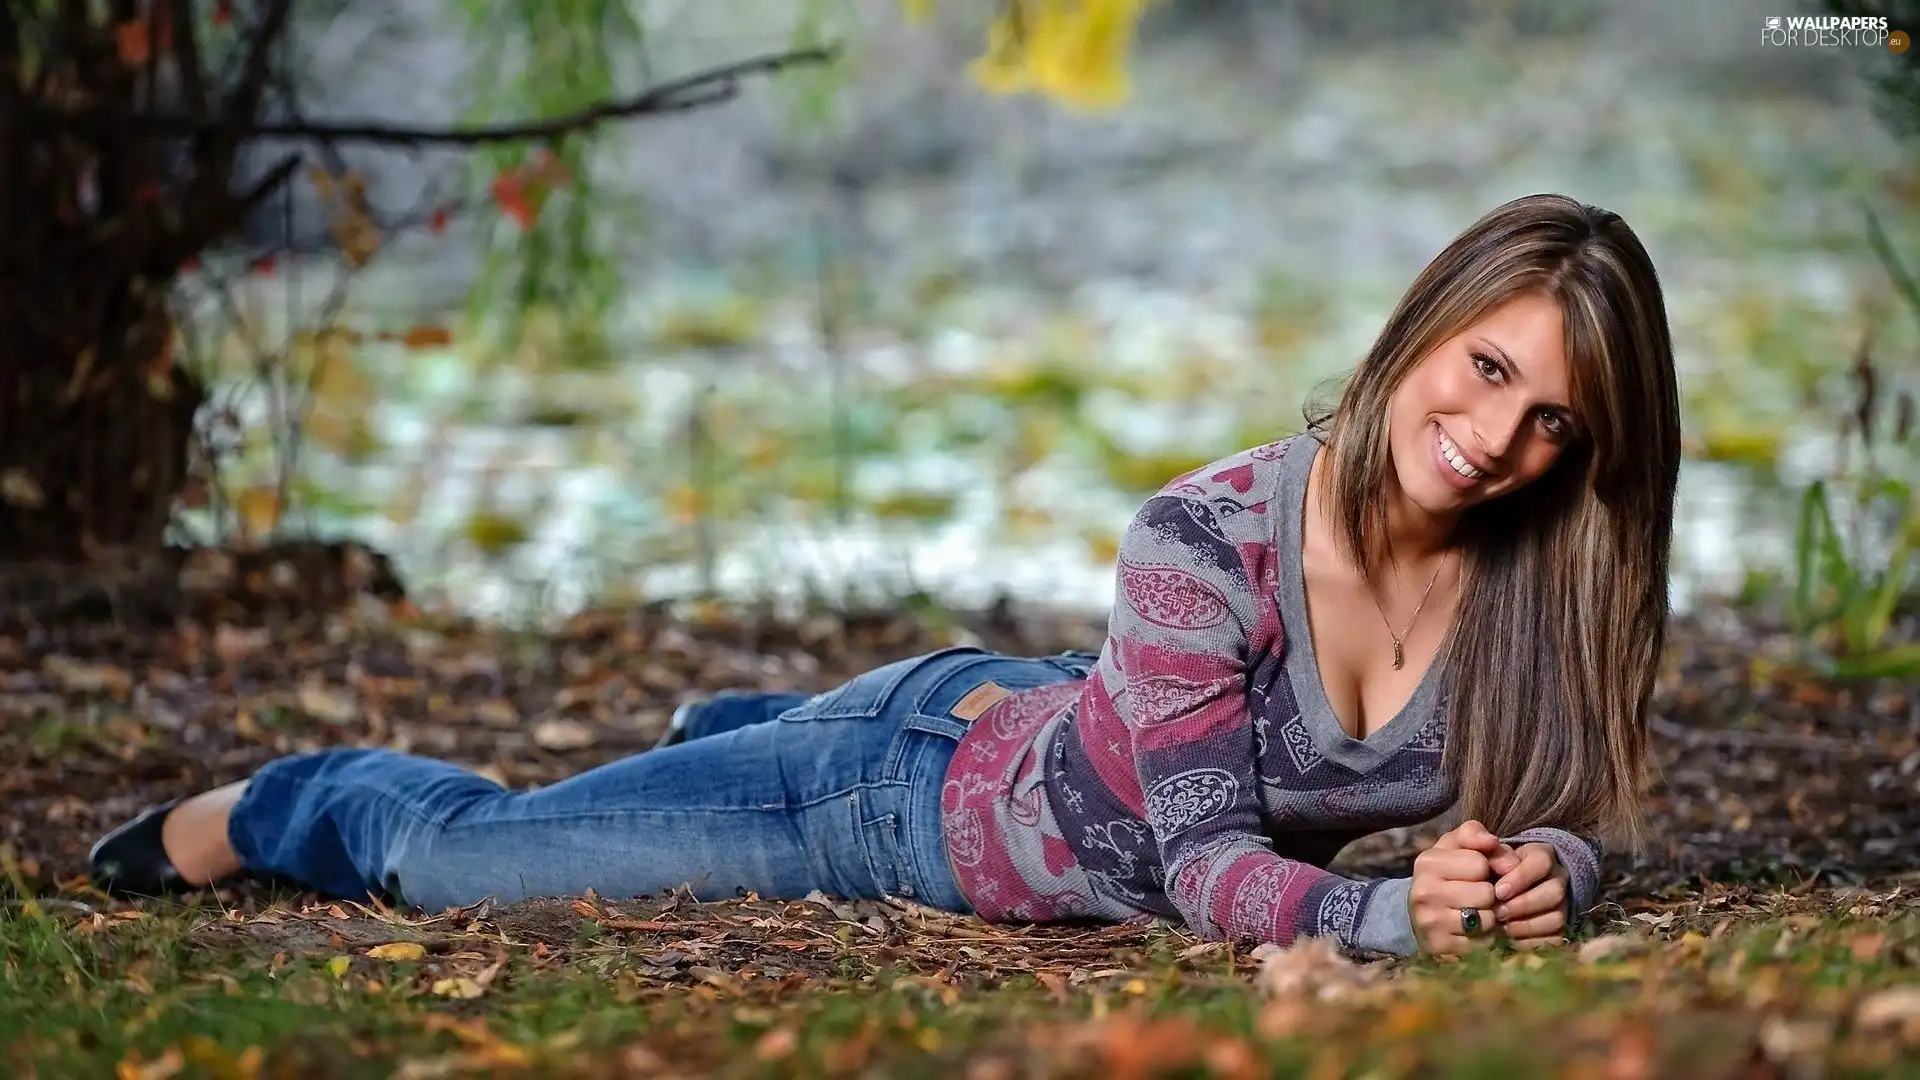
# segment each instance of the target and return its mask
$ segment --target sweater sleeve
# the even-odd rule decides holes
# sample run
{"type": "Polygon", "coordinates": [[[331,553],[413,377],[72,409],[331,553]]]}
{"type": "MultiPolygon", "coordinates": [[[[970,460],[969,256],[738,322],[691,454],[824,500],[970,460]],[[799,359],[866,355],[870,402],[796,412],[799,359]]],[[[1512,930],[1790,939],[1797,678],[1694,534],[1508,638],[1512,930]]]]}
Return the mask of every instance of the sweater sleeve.
{"type": "Polygon", "coordinates": [[[1534,827],[1504,838],[1504,842],[1516,848],[1525,843],[1543,842],[1553,846],[1560,863],[1567,871],[1568,881],[1567,930],[1571,932],[1577,920],[1595,905],[1598,899],[1601,860],[1603,853],[1597,841],[1570,831],[1548,827],[1534,827]]]}
{"type": "Polygon", "coordinates": [[[1254,727],[1246,696],[1251,630],[1258,622],[1256,579],[1259,571],[1225,533],[1212,505],[1203,499],[1162,494],[1145,503],[1121,540],[1111,634],[1123,682],[1115,703],[1126,722],[1145,813],[1164,873],[1163,888],[1172,905],[1195,932],[1213,939],[1251,938],[1287,946],[1297,937],[1331,935],[1349,948],[1398,953],[1411,952],[1404,884],[1352,880],[1277,854],[1264,830],[1259,804],[1254,727]]]}

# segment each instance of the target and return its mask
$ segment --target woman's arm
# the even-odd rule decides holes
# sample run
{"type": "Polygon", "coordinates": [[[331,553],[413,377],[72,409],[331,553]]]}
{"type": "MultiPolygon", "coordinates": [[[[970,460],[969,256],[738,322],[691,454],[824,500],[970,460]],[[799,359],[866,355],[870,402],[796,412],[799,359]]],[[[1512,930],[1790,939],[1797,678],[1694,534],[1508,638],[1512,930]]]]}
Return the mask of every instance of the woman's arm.
{"type": "Polygon", "coordinates": [[[1201,499],[1162,494],[1150,499],[1132,521],[1120,544],[1117,595],[1109,633],[1124,683],[1114,695],[1115,707],[1125,719],[1144,810],[1164,867],[1164,888],[1172,904],[1196,932],[1211,938],[1251,937],[1284,945],[1301,936],[1332,935],[1349,947],[1404,955],[1417,950],[1407,910],[1407,881],[1356,881],[1274,853],[1260,814],[1252,716],[1248,711],[1246,677],[1250,629],[1259,623],[1259,572],[1226,535],[1212,505],[1201,499]]]}

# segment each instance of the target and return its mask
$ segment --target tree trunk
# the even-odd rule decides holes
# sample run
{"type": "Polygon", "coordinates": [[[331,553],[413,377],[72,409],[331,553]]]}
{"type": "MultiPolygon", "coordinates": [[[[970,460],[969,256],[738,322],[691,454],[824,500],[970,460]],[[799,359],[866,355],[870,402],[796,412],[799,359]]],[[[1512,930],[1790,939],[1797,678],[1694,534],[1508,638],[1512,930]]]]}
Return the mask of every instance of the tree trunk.
{"type": "Polygon", "coordinates": [[[93,561],[110,553],[149,553],[160,549],[175,497],[185,482],[194,418],[205,394],[194,378],[172,362],[171,326],[161,293],[138,299],[123,291],[124,301],[109,305],[104,318],[81,334],[47,317],[69,304],[52,304],[33,310],[33,296],[0,297],[0,562],[36,560],[93,561]]]}

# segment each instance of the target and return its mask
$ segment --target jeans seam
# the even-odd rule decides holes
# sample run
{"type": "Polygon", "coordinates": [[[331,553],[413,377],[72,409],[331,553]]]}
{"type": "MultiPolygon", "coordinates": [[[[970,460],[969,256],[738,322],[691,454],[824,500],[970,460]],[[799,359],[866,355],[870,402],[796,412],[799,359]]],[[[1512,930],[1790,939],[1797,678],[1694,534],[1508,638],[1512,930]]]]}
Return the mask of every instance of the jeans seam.
{"type": "Polygon", "coordinates": [[[875,890],[882,896],[898,895],[898,888],[907,878],[899,835],[900,815],[889,811],[870,821],[865,820],[865,811],[856,803],[855,825],[864,863],[875,890]],[[875,861],[874,840],[868,832],[877,827],[881,832],[878,842],[886,848],[890,872],[884,876],[875,861]]]}
{"type": "MultiPolygon", "coordinates": [[[[564,820],[574,821],[625,816],[691,813],[764,813],[808,808],[785,803],[755,807],[683,805],[669,808],[624,808],[617,810],[578,811],[566,813],[547,813],[514,817],[513,823],[538,823],[564,820]]],[[[469,823],[448,823],[438,825],[443,830],[449,832],[457,830],[499,824],[499,822],[469,823]]]]}

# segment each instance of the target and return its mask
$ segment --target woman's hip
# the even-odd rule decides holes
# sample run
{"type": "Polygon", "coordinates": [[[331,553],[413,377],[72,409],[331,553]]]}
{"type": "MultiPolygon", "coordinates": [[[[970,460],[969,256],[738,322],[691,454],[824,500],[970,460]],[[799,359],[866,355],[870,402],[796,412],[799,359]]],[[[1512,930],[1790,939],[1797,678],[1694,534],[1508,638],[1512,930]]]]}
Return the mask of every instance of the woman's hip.
{"type": "Polygon", "coordinates": [[[941,791],[960,738],[984,709],[1007,694],[1085,677],[1098,657],[1081,652],[1042,657],[1020,657],[959,645],[879,666],[779,714],[775,722],[782,766],[797,797],[843,796],[855,816],[848,822],[879,893],[908,897],[939,908],[962,911],[969,909],[953,878],[941,826],[941,791]]]}

